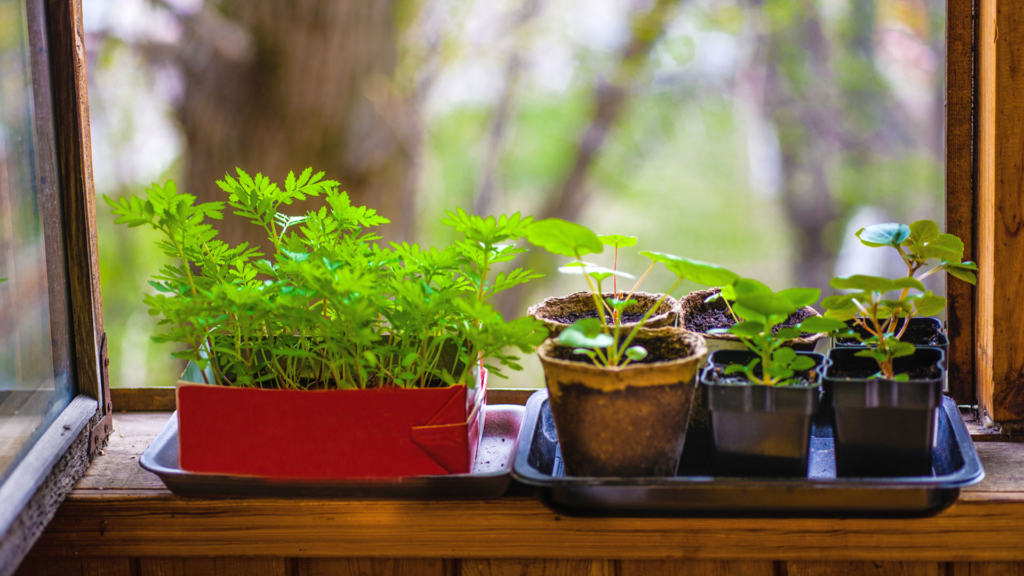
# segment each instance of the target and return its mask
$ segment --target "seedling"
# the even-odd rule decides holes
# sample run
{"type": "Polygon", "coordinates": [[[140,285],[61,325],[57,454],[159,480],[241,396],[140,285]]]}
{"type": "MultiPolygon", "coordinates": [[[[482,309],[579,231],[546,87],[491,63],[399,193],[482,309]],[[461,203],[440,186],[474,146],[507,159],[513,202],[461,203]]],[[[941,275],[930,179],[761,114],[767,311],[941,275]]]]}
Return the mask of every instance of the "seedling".
{"type": "Polygon", "coordinates": [[[820,290],[812,288],[791,288],[776,292],[756,280],[741,279],[727,287],[735,300],[730,309],[741,320],[727,329],[713,329],[711,333],[729,333],[735,335],[753,352],[759,356],[746,365],[733,364],[725,368],[726,375],[742,372],[751,383],[770,386],[783,386],[797,383],[796,373],[812,368],[815,363],[810,357],[798,355],[792,348],[784,347],[785,341],[797,338],[803,333],[829,332],[847,327],[844,322],[835,319],[812,316],[804,320],[796,327],[775,328],[800,309],[816,302],[820,296],[820,290]]]}
{"type": "Polygon", "coordinates": [[[617,280],[613,280],[613,298],[605,298],[601,283],[609,278],[636,278],[617,269],[618,248],[636,245],[636,238],[616,235],[598,236],[584,226],[558,219],[547,219],[534,223],[526,232],[528,240],[552,253],[573,258],[573,262],[559,269],[563,273],[583,275],[593,299],[597,317],[580,319],[559,334],[559,343],[574,348],[574,353],[587,356],[596,364],[606,367],[625,367],[631,362],[643,360],[649,353],[642,345],[631,346],[641,327],[679,285],[684,280],[688,279],[702,285],[713,286],[730,284],[740,277],[732,272],[712,264],[660,252],[644,251],[639,254],[651,259],[651,265],[627,294],[617,290],[617,280]],[[626,308],[639,302],[631,297],[649,273],[660,262],[677,278],[656,303],[647,310],[633,328],[623,335],[622,315],[626,308]],[[602,253],[605,245],[616,248],[612,269],[583,261],[585,255],[602,253]],[[611,318],[611,326],[603,319],[607,316],[611,318]]]}
{"type": "Polygon", "coordinates": [[[224,385],[298,389],[367,388],[390,386],[413,387],[474,383],[473,367],[484,366],[494,375],[501,376],[500,366],[519,371],[518,358],[505,351],[514,347],[527,354],[545,339],[543,324],[529,317],[506,321],[488,302],[496,293],[540,276],[524,268],[492,275],[493,266],[513,259],[526,250],[514,245],[533,221],[520,215],[482,218],[458,209],[441,222],[462,234],[464,239],[443,249],[393,243],[383,248],[369,229],[388,221],[369,208],[353,206],[337,184],[308,169],[297,177],[289,172],[283,189],[258,173],[254,178],[241,170],[217,183],[227,195],[227,202],[197,203],[194,196],[178,193],[173,182],[148,189],[146,197],[106,198],[121,224],[152,227],[164,235],[157,245],[178,263],[165,265],[150,283],[158,292],[145,298],[151,315],[162,316],[156,341],[184,344],[173,356],[196,362],[206,381],[224,385]],[[268,259],[249,245],[228,246],[207,221],[220,218],[226,206],[264,231],[275,253],[268,259]],[[278,210],[312,196],[324,196],[327,206],[296,217],[278,210]]]}
{"type": "Polygon", "coordinates": [[[907,276],[895,279],[863,275],[833,278],[829,284],[835,289],[855,291],[826,298],[822,302],[828,317],[852,322],[864,332],[846,329],[832,333],[836,337],[854,338],[866,345],[866,349],[856,355],[875,359],[880,369],[875,377],[904,381],[910,377],[906,374],[894,374],[893,360],[914,354],[915,346],[901,340],[909,324],[909,319],[918,316],[931,316],[946,308],[946,299],[929,291],[920,280],[944,270],[954,277],[975,285],[977,265],[970,261],[963,261],[964,243],[954,235],[940,232],[938,225],[932,221],[922,220],[909,225],[892,223],[880,224],[859,230],[856,235],[862,243],[870,247],[887,247],[896,250],[907,267],[907,276]],[[918,276],[919,271],[936,261],[937,265],[918,276]],[[894,299],[885,296],[897,290],[900,294],[894,299]]]}

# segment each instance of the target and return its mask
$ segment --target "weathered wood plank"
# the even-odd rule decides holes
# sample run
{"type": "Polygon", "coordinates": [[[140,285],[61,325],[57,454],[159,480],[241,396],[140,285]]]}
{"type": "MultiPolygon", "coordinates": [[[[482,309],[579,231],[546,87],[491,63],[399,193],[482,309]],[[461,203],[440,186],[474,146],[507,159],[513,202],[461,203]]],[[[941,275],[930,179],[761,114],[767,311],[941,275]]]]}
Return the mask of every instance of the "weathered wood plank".
{"type": "Polygon", "coordinates": [[[294,576],[457,576],[457,562],[453,560],[433,559],[381,559],[353,558],[331,559],[299,559],[295,561],[294,576]]]}
{"type": "Polygon", "coordinates": [[[946,565],[934,562],[867,561],[869,562],[786,562],[786,575],[791,576],[941,576],[946,576],[946,565]]]}
{"type": "Polygon", "coordinates": [[[621,562],[621,576],[732,576],[736,575],[751,576],[775,576],[776,572],[775,562],[769,561],[758,561],[748,562],[667,560],[645,561],[626,560],[621,562]]]}
{"type": "Polygon", "coordinates": [[[285,558],[247,557],[222,557],[218,558],[140,558],[138,576],[193,576],[197,575],[210,576],[286,576],[288,572],[288,564],[285,558]]]}
{"type": "Polygon", "coordinates": [[[1020,299],[1019,288],[1024,282],[1024,205],[1021,201],[1021,190],[1024,186],[1024,101],[1020,96],[1024,88],[1024,3],[1014,0],[979,0],[979,34],[977,40],[977,84],[978,176],[976,193],[978,238],[975,252],[981,268],[977,290],[975,333],[976,355],[976,383],[980,405],[993,420],[1001,424],[1024,421],[1024,332],[1019,328],[1024,322],[1024,300],[1020,299]]]}
{"type": "MultiPolygon", "coordinates": [[[[542,559],[520,560],[498,560],[475,559],[461,561],[461,567],[460,576],[616,576],[615,563],[609,560],[548,560],[542,559]]],[[[647,574],[662,574],[659,572],[650,572],[647,574]]],[[[538,549],[537,554],[544,553],[538,549]]]]}
{"type": "MultiPolygon", "coordinates": [[[[946,231],[956,235],[964,241],[966,258],[974,260],[974,153],[973,107],[974,39],[973,0],[947,0],[946,55],[946,155],[946,231]]],[[[974,288],[968,283],[950,280],[947,284],[948,307],[947,311],[949,384],[949,394],[961,404],[975,403],[974,384],[974,288]]]]}
{"type": "Polygon", "coordinates": [[[37,554],[30,554],[24,561],[16,573],[17,576],[133,576],[131,558],[104,558],[44,557],[37,554]]]}
{"type": "Polygon", "coordinates": [[[141,468],[138,462],[140,456],[167,422],[172,413],[168,412],[149,412],[143,413],[114,414],[112,434],[102,456],[98,457],[77,484],[76,489],[94,489],[113,490],[129,487],[134,490],[154,490],[167,491],[158,477],[141,468]]]}
{"type": "Polygon", "coordinates": [[[1011,499],[992,498],[993,493],[972,493],[948,511],[927,519],[770,519],[574,518],[554,514],[533,498],[509,497],[494,501],[442,502],[257,500],[244,501],[140,497],[110,497],[106,491],[87,490],[94,496],[66,502],[37,544],[38,552],[55,555],[114,556],[189,556],[266,555],[288,557],[453,558],[509,558],[620,559],[759,560],[777,558],[782,550],[790,560],[1024,561],[1024,500],[1019,492],[1011,499]]]}
{"type": "Polygon", "coordinates": [[[1024,563],[1008,563],[986,562],[981,562],[977,563],[957,563],[952,566],[950,576],[1024,576],[1024,563]]]}

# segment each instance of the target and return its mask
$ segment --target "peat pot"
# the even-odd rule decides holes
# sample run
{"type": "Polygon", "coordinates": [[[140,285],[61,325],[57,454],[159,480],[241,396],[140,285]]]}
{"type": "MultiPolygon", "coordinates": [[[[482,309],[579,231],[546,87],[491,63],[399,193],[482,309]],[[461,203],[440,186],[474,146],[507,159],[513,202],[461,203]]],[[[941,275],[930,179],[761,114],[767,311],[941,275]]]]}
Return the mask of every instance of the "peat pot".
{"type": "Polygon", "coordinates": [[[894,359],[895,374],[909,374],[910,379],[906,381],[891,380],[872,376],[878,372],[878,365],[872,358],[858,357],[859,348],[833,348],[829,352],[824,374],[824,386],[829,390],[834,411],[833,424],[838,475],[848,477],[930,475],[936,436],[936,423],[942,399],[943,366],[944,354],[940,348],[920,347],[912,355],[894,359]]]}
{"type": "MultiPolygon", "coordinates": [[[[547,327],[552,338],[556,337],[566,328],[579,319],[597,316],[593,294],[583,290],[566,296],[548,298],[528,309],[527,314],[543,322],[547,327]]],[[[636,325],[646,312],[665,295],[636,292],[630,298],[637,300],[637,304],[629,306],[624,311],[621,327],[628,332],[636,325]]],[[[647,328],[657,328],[669,326],[675,326],[680,315],[679,302],[669,295],[643,325],[647,328]]],[[[603,293],[605,299],[616,297],[614,293],[603,293]]],[[[610,315],[606,314],[606,323],[612,324],[610,315]]],[[[623,298],[625,292],[618,295],[623,298]]]]}
{"type": "Polygon", "coordinates": [[[655,329],[641,329],[632,344],[645,346],[649,353],[645,359],[620,368],[605,368],[592,364],[586,356],[574,355],[571,347],[562,346],[554,339],[548,339],[538,350],[545,375],[551,409],[561,447],[566,474],[572,476],[608,477],[670,476],[676,473],[684,440],[693,397],[698,366],[707,354],[703,337],[672,326],[655,329]]]}
{"type": "MultiPolygon", "coordinates": [[[[680,299],[681,327],[700,334],[706,339],[709,353],[718,350],[749,350],[737,336],[730,334],[707,334],[710,329],[731,327],[734,323],[723,299],[719,298],[711,302],[705,302],[706,299],[721,292],[719,288],[695,291],[680,299]]],[[[797,351],[813,352],[818,342],[827,338],[826,333],[817,333],[786,341],[785,345],[797,351]]],[[[809,317],[820,315],[814,308],[807,306],[791,315],[781,326],[795,326],[809,317]]]]}
{"type": "Polygon", "coordinates": [[[358,478],[390,478],[426,475],[469,473],[482,435],[486,398],[487,370],[479,370],[477,386],[471,390],[463,385],[433,388],[383,388],[310,391],[230,387],[201,384],[203,375],[192,363],[177,384],[178,428],[180,467],[187,472],[293,480],[324,480],[358,478]]]}
{"type": "Polygon", "coordinates": [[[737,476],[779,476],[806,477],[812,420],[819,404],[821,371],[826,359],[820,354],[799,351],[800,356],[809,356],[815,360],[815,367],[797,374],[805,381],[805,385],[779,386],[752,385],[742,373],[725,376],[724,369],[733,364],[745,365],[758,356],[748,351],[719,350],[711,353],[699,382],[710,413],[715,451],[714,468],[716,475],[737,476]]]}

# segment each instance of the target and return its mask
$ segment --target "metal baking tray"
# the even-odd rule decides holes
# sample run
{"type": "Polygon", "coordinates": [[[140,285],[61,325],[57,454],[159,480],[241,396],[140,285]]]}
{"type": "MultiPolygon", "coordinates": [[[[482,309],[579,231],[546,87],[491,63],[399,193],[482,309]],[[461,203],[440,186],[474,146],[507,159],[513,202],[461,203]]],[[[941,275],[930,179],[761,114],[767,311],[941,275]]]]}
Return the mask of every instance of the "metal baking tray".
{"type": "MultiPolygon", "coordinates": [[[[710,459],[691,458],[680,467],[681,474],[673,477],[627,478],[564,477],[556,430],[548,404],[548,392],[543,390],[532,395],[528,402],[513,473],[516,480],[535,487],[544,503],[558,512],[569,515],[608,516],[811,517],[920,517],[933,515],[952,505],[958,499],[960,488],[981,482],[985,473],[954,400],[945,397],[940,409],[932,476],[877,478],[837,478],[833,438],[828,422],[817,419],[810,439],[811,451],[807,478],[749,478],[715,477],[708,472],[710,459]]],[[[708,434],[688,434],[687,442],[708,441],[708,434]]],[[[711,454],[710,447],[689,447],[692,454],[711,454]]]]}
{"type": "Polygon", "coordinates": [[[501,497],[510,487],[512,462],[525,411],[525,407],[512,405],[486,406],[484,430],[472,473],[369,480],[273,480],[251,477],[190,473],[181,469],[178,462],[178,421],[176,412],[141,456],[139,462],[142,467],[158,476],[172,493],[180,496],[230,498],[261,497],[286,498],[361,499],[487,499],[501,497]]]}

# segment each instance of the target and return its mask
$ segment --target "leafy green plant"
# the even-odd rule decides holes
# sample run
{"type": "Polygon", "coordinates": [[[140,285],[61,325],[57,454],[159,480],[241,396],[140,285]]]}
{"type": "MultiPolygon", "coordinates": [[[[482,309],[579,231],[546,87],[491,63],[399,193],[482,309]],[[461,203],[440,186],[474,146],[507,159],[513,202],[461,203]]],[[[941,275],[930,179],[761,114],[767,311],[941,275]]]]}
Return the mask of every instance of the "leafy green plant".
{"type": "Polygon", "coordinates": [[[954,235],[941,232],[936,222],[921,220],[908,225],[892,223],[880,224],[859,230],[856,235],[862,243],[870,247],[895,249],[907,268],[907,276],[894,279],[863,275],[833,278],[829,284],[835,289],[853,291],[827,298],[822,301],[828,317],[851,322],[862,331],[845,329],[834,332],[837,337],[854,338],[866,345],[866,349],[856,355],[873,358],[878,364],[880,377],[905,381],[909,376],[894,374],[893,361],[897,358],[914,354],[915,346],[901,340],[909,324],[909,319],[918,316],[932,316],[945,308],[946,299],[929,291],[921,281],[929,276],[944,271],[954,277],[972,284],[978,282],[975,273],[979,267],[972,261],[963,261],[964,243],[954,235]],[[918,275],[930,262],[934,266],[922,274],[918,275]],[[899,295],[893,299],[886,295],[897,291],[899,295]]]}
{"type": "Polygon", "coordinates": [[[227,195],[226,202],[197,203],[193,195],[178,193],[173,182],[148,189],[146,197],[106,198],[120,222],[130,227],[149,226],[162,233],[161,250],[171,259],[150,282],[158,293],[144,298],[151,315],[162,316],[154,340],[184,344],[174,356],[194,362],[219,385],[298,389],[367,388],[386,386],[415,387],[474,383],[473,367],[482,366],[501,377],[501,367],[519,370],[518,358],[506,351],[512,347],[529,354],[544,338],[543,324],[529,317],[506,321],[488,302],[496,293],[540,276],[522,268],[492,275],[495,265],[508,262],[526,250],[515,246],[533,220],[519,215],[482,218],[458,209],[442,221],[463,235],[463,239],[441,250],[405,243],[380,246],[380,237],[368,230],[388,221],[371,209],[353,205],[337,183],[307,169],[297,176],[289,172],[283,189],[259,173],[254,178],[240,169],[216,183],[227,195]],[[264,231],[274,253],[269,259],[245,242],[233,247],[218,239],[210,220],[220,219],[228,207],[264,231]],[[279,210],[311,197],[322,197],[327,205],[295,217],[279,210]]]}
{"type": "Polygon", "coordinates": [[[632,344],[642,326],[680,284],[687,279],[703,285],[712,286],[727,285],[739,278],[736,274],[719,266],[666,253],[645,251],[639,253],[651,260],[651,264],[628,293],[617,290],[617,277],[631,279],[636,278],[617,269],[618,248],[636,245],[637,238],[617,235],[599,236],[583,226],[559,219],[547,219],[534,223],[527,231],[528,241],[552,253],[573,258],[571,263],[558,270],[564,273],[583,275],[593,299],[597,317],[580,319],[560,333],[558,339],[561,344],[574,347],[574,353],[587,356],[596,364],[607,367],[624,367],[633,361],[641,361],[649,352],[642,346],[632,344]],[[647,310],[632,329],[623,334],[622,315],[626,308],[639,302],[631,297],[657,264],[662,264],[677,277],[658,301],[647,310]],[[616,248],[612,269],[582,260],[585,255],[602,253],[606,245],[616,248]],[[605,298],[601,283],[613,277],[613,297],[605,298]],[[604,321],[605,317],[611,317],[611,324],[604,321]]]}
{"type": "Polygon", "coordinates": [[[846,327],[845,323],[836,319],[813,316],[805,319],[798,326],[776,328],[801,308],[814,304],[820,296],[820,290],[813,288],[792,288],[774,292],[767,286],[755,280],[741,279],[728,286],[734,301],[730,309],[741,320],[727,329],[714,329],[711,333],[729,333],[737,336],[757,357],[746,365],[733,364],[724,369],[726,375],[742,372],[751,383],[772,386],[783,386],[797,383],[796,373],[814,367],[814,361],[810,357],[800,356],[791,348],[783,346],[786,341],[797,338],[803,333],[832,332],[846,327]]]}

